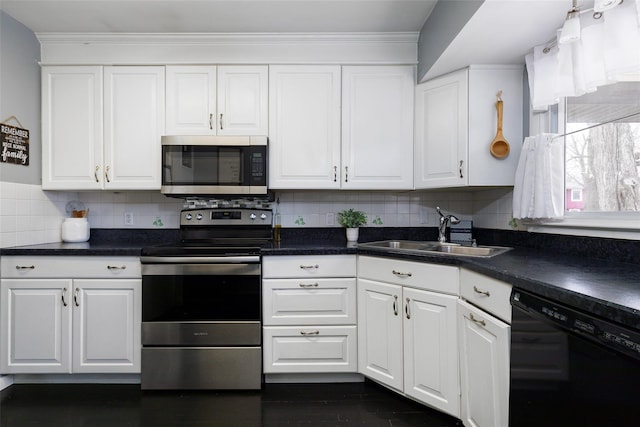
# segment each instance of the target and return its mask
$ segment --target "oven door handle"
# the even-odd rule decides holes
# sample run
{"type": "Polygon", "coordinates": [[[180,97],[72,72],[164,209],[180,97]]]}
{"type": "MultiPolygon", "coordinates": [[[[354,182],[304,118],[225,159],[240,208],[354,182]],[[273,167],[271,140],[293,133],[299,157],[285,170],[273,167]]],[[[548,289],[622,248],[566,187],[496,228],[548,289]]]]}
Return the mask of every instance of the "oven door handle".
{"type": "Polygon", "coordinates": [[[214,256],[210,257],[205,256],[199,257],[174,257],[170,256],[166,257],[162,256],[154,257],[156,256],[144,256],[140,258],[141,264],[228,264],[251,263],[260,263],[260,256],[231,256],[227,257],[223,256],[219,257],[214,256]]]}

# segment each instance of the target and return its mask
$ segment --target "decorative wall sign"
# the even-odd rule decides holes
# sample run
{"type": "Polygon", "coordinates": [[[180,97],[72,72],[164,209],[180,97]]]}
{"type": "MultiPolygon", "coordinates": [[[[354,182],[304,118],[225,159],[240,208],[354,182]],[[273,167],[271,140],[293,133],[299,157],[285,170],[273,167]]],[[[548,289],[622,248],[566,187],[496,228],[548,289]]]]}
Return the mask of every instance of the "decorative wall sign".
{"type": "Polygon", "coordinates": [[[12,116],[4,122],[14,119],[20,126],[20,127],[13,126],[5,123],[0,123],[0,145],[1,149],[0,158],[3,163],[8,163],[26,166],[29,166],[29,130],[22,128],[20,123],[15,116],[12,116]]]}

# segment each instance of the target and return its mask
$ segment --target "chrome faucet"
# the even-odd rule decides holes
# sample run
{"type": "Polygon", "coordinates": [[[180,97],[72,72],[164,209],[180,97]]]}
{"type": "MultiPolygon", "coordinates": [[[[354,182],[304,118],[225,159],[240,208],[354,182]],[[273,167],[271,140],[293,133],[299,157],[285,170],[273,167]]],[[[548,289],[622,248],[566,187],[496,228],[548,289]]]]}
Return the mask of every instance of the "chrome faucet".
{"type": "Polygon", "coordinates": [[[454,224],[458,224],[460,221],[456,216],[452,215],[444,215],[438,206],[436,210],[440,216],[439,222],[438,233],[438,241],[441,243],[446,243],[446,234],[445,234],[448,223],[454,224]]]}

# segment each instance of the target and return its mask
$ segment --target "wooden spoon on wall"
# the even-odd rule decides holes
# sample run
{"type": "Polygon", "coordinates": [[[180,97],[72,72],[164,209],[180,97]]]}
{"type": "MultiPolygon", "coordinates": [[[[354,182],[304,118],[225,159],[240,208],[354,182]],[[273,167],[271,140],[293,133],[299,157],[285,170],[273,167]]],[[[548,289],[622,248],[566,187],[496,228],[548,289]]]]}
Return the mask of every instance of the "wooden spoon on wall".
{"type": "Polygon", "coordinates": [[[496,103],[497,115],[498,119],[497,128],[497,132],[495,137],[490,145],[490,151],[493,156],[500,159],[507,157],[510,151],[510,146],[503,135],[502,131],[503,111],[503,102],[501,96],[502,91],[499,91],[497,97],[498,95],[498,100],[496,103]]]}

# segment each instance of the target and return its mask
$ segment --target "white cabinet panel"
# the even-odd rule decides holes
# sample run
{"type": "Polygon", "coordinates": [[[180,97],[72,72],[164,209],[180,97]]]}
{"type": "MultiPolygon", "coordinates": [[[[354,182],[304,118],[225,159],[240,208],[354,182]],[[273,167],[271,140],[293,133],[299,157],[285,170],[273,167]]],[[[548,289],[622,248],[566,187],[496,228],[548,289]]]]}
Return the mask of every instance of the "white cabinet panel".
{"type": "Polygon", "coordinates": [[[356,259],[355,255],[304,255],[300,256],[275,256],[263,258],[263,278],[312,278],[335,277],[355,277],[356,273],[356,259]]]}
{"type": "Polygon", "coordinates": [[[340,66],[326,65],[328,66],[283,66],[269,66],[269,125],[270,147],[269,186],[273,189],[289,189],[293,188],[316,189],[336,189],[340,187],[340,66]]]}
{"type": "Polygon", "coordinates": [[[461,268],[460,275],[460,294],[462,298],[505,321],[511,323],[512,310],[510,302],[510,298],[512,287],[510,284],[461,268]]]}
{"type": "Polygon", "coordinates": [[[455,416],[459,417],[460,399],[458,352],[456,317],[456,307],[457,297],[412,289],[404,288],[403,295],[405,308],[404,335],[404,389],[405,393],[436,408],[455,416]]]}
{"type": "Polygon", "coordinates": [[[355,372],[357,368],[357,343],[356,326],[332,326],[290,327],[270,326],[264,328],[264,373],[332,372],[355,372]]]}
{"type": "Polygon", "coordinates": [[[218,66],[217,107],[218,111],[217,122],[219,135],[268,135],[268,66],[218,66]]]}
{"type": "Polygon", "coordinates": [[[461,417],[466,427],[508,426],[509,403],[509,346],[510,326],[503,322],[464,302],[460,301],[458,305],[460,336],[460,366],[462,397],[461,417]]]}
{"type": "Polygon", "coordinates": [[[105,189],[160,189],[161,182],[160,165],[161,148],[160,138],[164,131],[164,67],[136,67],[114,66],[105,68],[105,126],[104,138],[105,144],[104,165],[105,189]]]}
{"type": "Polygon", "coordinates": [[[72,286],[72,280],[57,279],[53,280],[43,279],[37,280],[3,279],[1,286],[1,317],[2,321],[1,340],[2,353],[0,359],[2,373],[71,373],[70,355],[71,349],[70,335],[71,327],[71,314],[69,306],[72,286]]]}
{"type": "Polygon", "coordinates": [[[140,372],[140,353],[141,339],[140,335],[141,311],[135,308],[141,304],[141,280],[83,280],[75,279],[74,284],[74,323],[73,327],[74,345],[73,372],[140,372]]]}
{"type": "Polygon", "coordinates": [[[413,189],[413,96],[415,82],[413,66],[345,66],[342,70],[342,160],[343,171],[342,189],[413,189]]]}
{"type": "Polygon", "coordinates": [[[355,279],[323,279],[308,281],[293,279],[263,279],[263,324],[268,325],[288,325],[295,324],[302,325],[325,324],[356,324],[356,284],[355,279]]]}
{"type": "Polygon", "coordinates": [[[358,279],[358,319],[359,335],[358,339],[359,367],[359,372],[398,390],[403,391],[403,368],[402,301],[402,287],[384,283],[375,282],[363,279],[358,279]]]}
{"type": "Polygon", "coordinates": [[[215,123],[216,119],[216,66],[166,66],[166,135],[215,135],[216,131],[215,123]]]}
{"type": "MultiPolygon", "coordinates": [[[[102,66],[57,67],[49,66],[42,68],[42,189],[98,189],[102,187],[101,180],[96,179],[96,166],[103,167],[103,85],[102,66]]],[[[98,175],[102,177],[101,168],[98,175]]]]}

